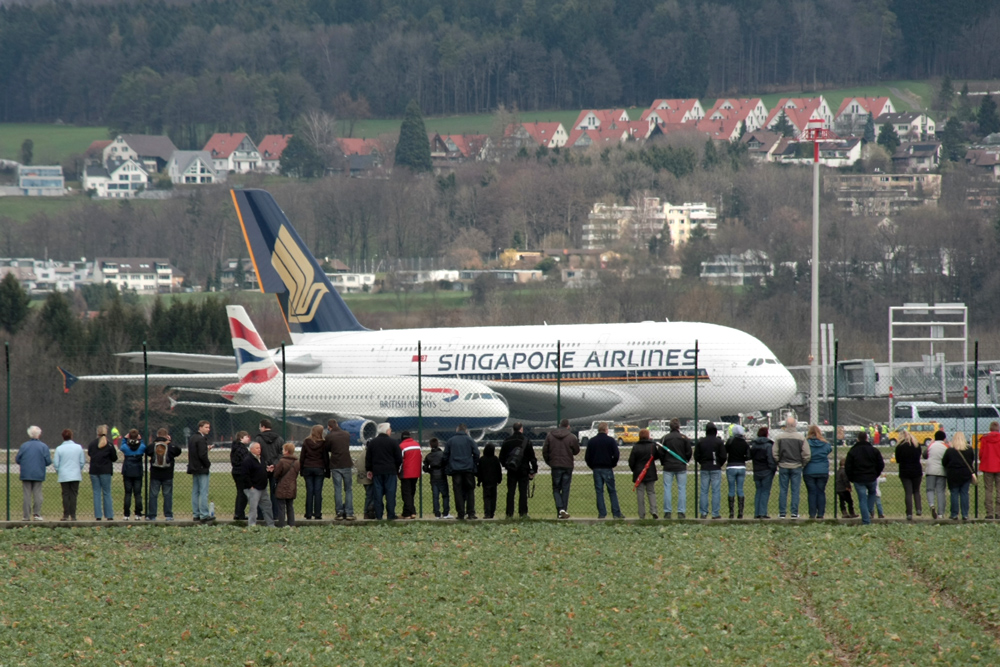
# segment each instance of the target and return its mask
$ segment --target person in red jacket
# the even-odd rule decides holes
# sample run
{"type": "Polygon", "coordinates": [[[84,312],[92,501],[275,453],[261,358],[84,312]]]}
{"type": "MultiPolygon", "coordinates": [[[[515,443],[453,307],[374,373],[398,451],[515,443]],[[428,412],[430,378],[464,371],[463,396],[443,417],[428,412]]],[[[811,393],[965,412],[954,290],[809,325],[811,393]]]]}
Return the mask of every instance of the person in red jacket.
{"type": "Polygon", "coordinates": [[[983,475],[986,498],[985,503],[986,520],[998,519],[996,502],[1000,500],[1000,458],[1000,423],[995,421],[990,423],[989,432],[980,438],[980,464],[979,468],[983,475]]]}
{"type": "Polygon", "coordinates": [[[416,513],[414,498],[417,482],[421,474],[422,457],[419,443],[412,439],[408,430],[401,433],[400,447],[402,455],[401,475],[403,504],[402,519],[416,519],[416,513]]]}

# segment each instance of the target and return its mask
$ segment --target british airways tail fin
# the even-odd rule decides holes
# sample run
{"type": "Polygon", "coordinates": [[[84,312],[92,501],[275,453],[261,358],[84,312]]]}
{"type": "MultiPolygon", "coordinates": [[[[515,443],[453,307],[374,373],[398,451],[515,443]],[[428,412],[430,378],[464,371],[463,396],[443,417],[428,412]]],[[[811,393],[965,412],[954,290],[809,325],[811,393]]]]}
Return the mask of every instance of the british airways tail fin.
{"type": "Polygon", "coordinates": [[[269,192],[262,190],[231,190],[237,213],[262,292],[277,294],[289,331],[296,334],[366,330],[358,321],[329,281],[316,260],[296,232],[269,192]]]}
{"type": "Polygon", "coordinates": [[[227,306],[227,314],[237,366],[238,384],[223,387],[224,391],[237,392],[243,385],[264,383],[280,376],[280,371],[242,306],[227,306]]]}

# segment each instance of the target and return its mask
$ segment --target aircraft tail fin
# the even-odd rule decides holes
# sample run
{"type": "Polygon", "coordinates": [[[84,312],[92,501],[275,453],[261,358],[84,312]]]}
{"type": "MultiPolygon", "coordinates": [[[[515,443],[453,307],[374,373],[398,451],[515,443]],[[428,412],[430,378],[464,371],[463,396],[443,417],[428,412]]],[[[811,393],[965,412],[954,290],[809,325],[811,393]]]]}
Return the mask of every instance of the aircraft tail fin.
{"type": "Polygon", "coordinates": [[[74,375],[67,370],[61,367],[57,367],[63,378],[63,392],[68,393],[72,386],[78,381],[78,377],[74,375]]]}
{"type": "Polygon", "coordinates": [[[281,372],[242,306],[226,306],[227,312],[237,366],[238,384],[228,385],[222,390],[236,393],[243,385],[264,383],[280,376],[281,372]]]}
{"type": "Polygon", "coordinates": [[[365,330],[333,287],[317,261],[269,192],[262,190],[231,190],[237,213],[262,292],[277,294],[289,331],[294,334],[351,331],[365,330]]]}

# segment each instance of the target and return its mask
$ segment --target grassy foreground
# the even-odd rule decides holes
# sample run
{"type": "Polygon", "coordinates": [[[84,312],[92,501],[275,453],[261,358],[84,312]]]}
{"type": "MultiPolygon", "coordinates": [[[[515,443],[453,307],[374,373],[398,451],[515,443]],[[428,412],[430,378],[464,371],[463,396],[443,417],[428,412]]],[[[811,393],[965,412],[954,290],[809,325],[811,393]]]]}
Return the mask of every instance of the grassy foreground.
{"type": "Polygon", "coordinates": [[[29,528],[0,532],[0,661],[7,665],[70,664],[300,665],[305,664],[659,664],[669,654],[669,664],[998,664],[996,584],[1000,575],[996,526],[807,526],[785,527],[576,525],[535,522],[493,524],[408,524],[266,530],[218,526],[187,528],[152,526],[65,529],[29,528]],[[975,555],[976,569],[965,565],[975,555]]]}

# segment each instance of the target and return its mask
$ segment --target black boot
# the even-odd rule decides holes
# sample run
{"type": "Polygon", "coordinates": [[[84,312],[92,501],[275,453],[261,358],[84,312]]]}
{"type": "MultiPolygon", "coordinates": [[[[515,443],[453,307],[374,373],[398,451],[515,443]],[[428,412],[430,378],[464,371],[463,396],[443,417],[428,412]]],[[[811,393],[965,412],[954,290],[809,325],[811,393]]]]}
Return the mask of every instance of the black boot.
{"type": "Polygon", "coordinates": [[[734,517],[734,498],[729,496],[728,500],[729,514],[729,519],[733,519],[734,517]]]}
{"type": "Polygon", "coordinates": [[[738,510],[737,519],[743,519],[744,506],[745,502],[745,497],[738,497],[738,510]]]}

